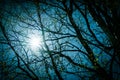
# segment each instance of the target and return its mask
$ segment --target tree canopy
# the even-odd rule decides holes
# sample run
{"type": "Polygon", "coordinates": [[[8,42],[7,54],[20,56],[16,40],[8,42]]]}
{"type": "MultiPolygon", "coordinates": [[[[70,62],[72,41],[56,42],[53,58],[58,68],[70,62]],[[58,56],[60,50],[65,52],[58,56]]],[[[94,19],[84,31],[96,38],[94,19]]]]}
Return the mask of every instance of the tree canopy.
{"type": "Polygon", "coordinates": [[[79,80],[119,80],[120,78],[120,34],[119,36],[120,28],[120,1],[118,0],[10,0],[6,1],[0,1],[0,79],[5,80],[19,80],[23,79],[30,80],[74,80],[72,79],[79,80]]]}

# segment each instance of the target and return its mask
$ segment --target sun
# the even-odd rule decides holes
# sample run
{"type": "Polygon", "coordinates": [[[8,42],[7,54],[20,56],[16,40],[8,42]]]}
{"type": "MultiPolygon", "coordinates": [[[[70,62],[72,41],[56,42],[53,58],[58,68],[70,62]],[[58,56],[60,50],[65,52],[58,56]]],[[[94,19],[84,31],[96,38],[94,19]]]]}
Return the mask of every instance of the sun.
{"type": "Polygon", "coordinates": [[[30,40],[30,43],[29,43],[31,47],[31,48],[35,49],[39,47],[41,42],[41,40],[40,39],[36,37],[32,37],[30,40]]]}
{"type": "Polygon", "coordinates": [[[40,49],[40,48],[42,45],[42,40],[41,36],[36,34],[31,34],[33,35],[29,35],[28,43],[29,47],[32,51],[36,51],[36,50],[40,49]]]}

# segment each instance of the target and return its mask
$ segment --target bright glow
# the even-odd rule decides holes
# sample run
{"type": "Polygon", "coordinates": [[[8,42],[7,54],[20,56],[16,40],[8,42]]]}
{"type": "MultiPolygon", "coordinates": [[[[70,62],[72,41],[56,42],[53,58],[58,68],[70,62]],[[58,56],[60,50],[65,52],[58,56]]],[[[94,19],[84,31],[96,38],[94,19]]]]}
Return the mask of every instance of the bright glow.
{"type": "Polygon", "coordinates": [[[42,40],[41,36],[40,36],[36,34],[31,34],[33,35],[29,35],[28,44],[29,44],[29,48],[33,51],[37,51],[42,45],[42,40]]]}
{"type": "Polygon", "coordinates": [[[40,43],[40,39],[36,37],[34,37],[30,39],[30,44],[31,48],[34,48],[35,49],[39,47],[40,43]]]}

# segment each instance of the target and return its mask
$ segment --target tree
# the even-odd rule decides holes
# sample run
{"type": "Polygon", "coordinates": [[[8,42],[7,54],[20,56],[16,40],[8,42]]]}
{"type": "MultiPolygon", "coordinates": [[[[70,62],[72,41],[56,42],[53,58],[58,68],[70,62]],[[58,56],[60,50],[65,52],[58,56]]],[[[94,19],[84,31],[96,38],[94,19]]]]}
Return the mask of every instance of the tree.
{"type": "MultiPolygon", "coordinates": [[[[118,45],[120,41],[119,36],[119,22],[115,19],[119,19],[119,12],[117,9],[117,3],[115,8],[112,6],[116,4],[110,5],[114,2],[115,4],[118,0],[111,2],[107,0],[104,1],[100,0],[96,0],[92,2],[88,0],[80,0],[76,1],[70,0],[57,0],[51,1],[47,0],[35,0],[31,1],[27,0],[22,3],[18,0],[14,1],[10,1],[8,6],[7,2],[4,9],[0,7],[1,10],[0,15],[0,29],[2,34],[0,38],[1,39],[0,43],[3,45],[6,43],[10,49],[10,55],[6,53],[8,55],[13,59],[11,63],[16,63],[11,67],[14,68],[15,66],[15,74],[10,74],[16,79],[21,79],[21,75],[23,79],[33,79],[31,80],[48,79],[52,80],[55,79],[61,80],[68,79],[90,79],[95,80],[93,79],[106,80],[111,80],[115,79],[116,80],[120,78],[119,73],[120,75],[120,71],[119,51],[120,47],[118,45]],[[39,47],[35,49],[31,49],[32,45],[29,45],[31,40],[37,33],[38,37],[43,39],[39,47]],[[118,15],[115,15],[116,11],[117,11],[118,15]]],[[[6,48],[3,46],[3,50],[6,48]]],[[[8,71],[9,72],[12,70],[8,71]]]]}
{"type": "Polygon", "coordinates": [[[114,55],[115,53],[118,57],[118,59],[120,54],[119,53],[120,48],[118,44],[119,44],[120,40],[119,31],[120,31],[119,26],[120,26],[119,22],[120,16],[120,9],[119,2],[120,4],[119,0],[110,1],[106,0],[104,1],[100,0],[102,1],[96,0],[98,1],[89,2],[91,1],[86,1],[83,3],[87,4],[88,9],[90,13],[96,22],[97,22],[107,35],[108,36],[111,43],[112,44],[110,48],[112,47],[114,50],[114,55]]]}

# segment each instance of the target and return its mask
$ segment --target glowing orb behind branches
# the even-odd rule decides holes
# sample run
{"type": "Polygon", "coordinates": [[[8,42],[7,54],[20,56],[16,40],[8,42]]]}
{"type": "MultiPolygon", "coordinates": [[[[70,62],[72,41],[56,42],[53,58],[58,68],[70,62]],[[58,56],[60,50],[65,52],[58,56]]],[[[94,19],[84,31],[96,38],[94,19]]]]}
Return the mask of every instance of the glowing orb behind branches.
{"type": "Polygon", "coordinates": [[[31,48],[35,49],[39,47],[41,42],[41,40],[40,39],[36,37],[33,37],[31,38],[29,43],[30,43],[31,48]]]}
{"type": "Polygon", "coordinates": [[[42,42],[43,44],[42,37],[41,36],[36,33],[37,34],[33,34],[29,35],[28,43],[29,47],[32,51],[36,51],[43,45],[42,42]]]}

